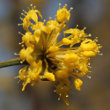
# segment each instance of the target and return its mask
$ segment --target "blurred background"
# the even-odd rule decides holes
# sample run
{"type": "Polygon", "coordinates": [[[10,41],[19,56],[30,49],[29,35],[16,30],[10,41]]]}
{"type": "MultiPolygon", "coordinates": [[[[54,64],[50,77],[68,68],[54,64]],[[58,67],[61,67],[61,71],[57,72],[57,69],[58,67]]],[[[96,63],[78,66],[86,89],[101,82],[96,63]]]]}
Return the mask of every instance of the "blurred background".
{"type": "Polygon", "coordinates": [[[18,27],[17,24],[21,22],[19,18],[21,13],[23,9],[27,9],[28,6],[32,3],[40,10],[43,16],[47,21],[51,15],[54,20],[56,12],[59,7],[58,5],[59,1],[62,5],[63,6],[66,2],[68,5],[68,10],[70,7],[74,7],[74,10],[71,11],[71,18],[69,24],[68,22],[68,27],[74,27],[78,24],[80,28],[87,27],[86,33],[92,33],[93,38],[98,37],[99,41],[99,42],[103,47],[100,51],[105,55],[101,56],[97,56],[92,63],[92,72],[88,74],[93,78],[89,79],[86,76],[84,79],[84,84],[82,88],[81,92],[79,92],[73,89],[71,90],[69,99],[70,103],[70,107],[67,107],[63,101],[57,101],[58,96],[54,93],[53,92],[53,85],[49,82],[40,82],[35,88],[27,87],[25,92],[21,92],[22,84],[18,84],[14,77],[17,76],[18,72],[21,67],[22,66],[18,66],[8,67],[0,69],[0,110],[110,110],[110,68],[109,70],[110,62],[110,0],[0,0],[0,61],[11,59],[17,57],[13,55],[16,51],[18,53],[21,47],[17,44],[21,41],[21,37],[18,33],[18,31],[23,32],[24,32],[22,28],[23,27],[18,27]]]}

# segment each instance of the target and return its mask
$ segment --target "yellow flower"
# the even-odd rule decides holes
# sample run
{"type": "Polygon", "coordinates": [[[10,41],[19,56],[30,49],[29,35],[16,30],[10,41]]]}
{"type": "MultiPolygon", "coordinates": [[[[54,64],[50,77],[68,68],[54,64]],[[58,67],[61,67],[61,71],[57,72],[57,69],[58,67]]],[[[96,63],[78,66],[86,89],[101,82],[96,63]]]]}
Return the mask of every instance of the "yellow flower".
{"type": "Polygon", "coordinates": [[[35,85],[39,80],[43,80],[46,79],[54,82],[56,88],[55,92],[59,95],[59,99],[62,98],[65,102],[68,106],[69,105],[68,98],[68,94],[70,90],[73,86],[74,85],[77,90],[80,90],[83,83],[83,82],[80,78],[80,77],[84,77],[89,71],[89,69],[90,57],[95,56],[99,53],[99,48],[101,48],[102,47],[98,44],[97,44],[95,40],[90,40],[90,35],[85,33],[85,28],[81,30],[77,28],[66,29],[63,35],[68,34],[70,35],[64,38],[60,41],[58,41],[58,38],[63,30],[67,27],[66,24],[70,19],[70,10],[67,10],[67,5],[63,6],[65,7],[59,9],[56,13],[56,19],[54,20],[50,19],[46,24],[46,21],[39,21],[38,19],[38,15],[42,16],[39,11],[33,8],[28,11],[23,13],[24,17],[22,19],[23,23],[22,23],[24,30],[26,30],[25,34],[22,37],[22,41],[21,43],[23,47],[20,52],[20,58],[22,62],[21,63],[25,61],[30,65],[25,67],[24,67],[20,70],[19,71],[19,79],[23,81],[23,86],[22,91],[24,91],[27,84],[35,85]],[[72,85],[72,81],[70,81],[70,76],[73,80],[73,84],[72,85]],[[33,19],[34,23],[30,21],[33,19]]]}
{"type": "Polygon", "coordinates": [[[80,91],[81,87],[83,83],[81,79],[76,78],[75,80],[74,78],[74,84],[76,89],[80,91]]]}
{"type": "Polygon", "coordinates": [[[55,81],[55,75],[53,73],[47,72],[42,76],[39,78],[43,79],[47,79],[51,81],[55,81]]]}
{"type": "Polygon", "coordinates": [[[70,18],[70,12],[66,9],[67,5],[66,3],[65,6],[57,11],[56,16],[57,21],[60,23],[65,22],[63,21],[68,22],[70,18]]]}

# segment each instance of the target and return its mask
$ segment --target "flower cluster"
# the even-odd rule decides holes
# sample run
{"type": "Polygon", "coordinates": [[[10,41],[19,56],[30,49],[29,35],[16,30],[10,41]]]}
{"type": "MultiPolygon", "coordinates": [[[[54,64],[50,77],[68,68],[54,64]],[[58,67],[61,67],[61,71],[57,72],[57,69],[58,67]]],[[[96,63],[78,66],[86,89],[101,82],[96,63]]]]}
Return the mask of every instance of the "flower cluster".
{"type": "Polygon", "coordinates": [[[96,56],[99,52],[100,45],[95,42],[97,42],[96,38],[94,41],[90,39],[91,35],[85,33],[85,28],[81,30],[77,27],[68,29],[66,23],[70,20],[70,16],[71,16],[70,12],[72,9],[71,7],[70,10],[67,10],[67,5],[65,4],[66,5],[62,8],[58,8],[60,9],[56,12],[56,17],[53,21],[50,17],[49,21],[38,21],[38,16],[42,18],[42,16],[40,12],[33,7],[26,12],[27,11],[25,11],[21,14],[25,16],[20,19],[24,22],[22,24],[25,31],[27,31],[23,34],[21,43],[23,48],[21,49],[20,54],[20,58],[22,62],[26,61],[29,65],[22,68],[19,72],[19,79],[23,81],[23,86],[22,91],[24,91],[27,84],[35,85],[39,80],[43,80],[47,79],[47,80],[55,82],[55,87],[57,88],[53,91],[55,92],[60,96],[58,97],[63,99],[67,105],[69,104],[68,99],[68,94],[70,90],[73,86],[78,90],[80,90],[83,83],[83,82],[80,78],[80,77],[84,77],[89,71],[90,57],[96,56]],[[59,37],[62,31],[64,31],[64,36],[62,40],[58,42],[58,37],[59,37]]]}

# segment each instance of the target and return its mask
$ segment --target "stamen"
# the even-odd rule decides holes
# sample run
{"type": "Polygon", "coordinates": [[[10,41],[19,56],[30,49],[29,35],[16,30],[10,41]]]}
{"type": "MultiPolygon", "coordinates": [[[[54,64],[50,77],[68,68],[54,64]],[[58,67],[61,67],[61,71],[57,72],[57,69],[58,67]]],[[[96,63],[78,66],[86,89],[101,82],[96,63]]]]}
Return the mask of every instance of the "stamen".
{"type": "Polygon", "coordinates": [[[22,26],[24,24],[18,24],[18,26],[22,26]]]}
{"type": "Polygon", "coordinates": [[[75,9],[72,7],[69,9],[69,12],[71,12],[71,10],[75,9]]]}
{"type": "Polygon", "coordinates": [[[91,37],[93,35],[89,34],[88,33],[88,37],[91,37]]]}
{"type": "Polygon", "coordinates": [[[24,34],[20,32],[18,32],[18,34],[23,36],[24,34]]]}
{"type": "Polygon", "coordinates": [[[23,62],[24,61],[20,61],[21,65],[23,62]]]}
{"type": "Polygon", "coordinates": [[[87,75],[87,78],[90,79],[91,79],[91,76],[87,75]]]}
{"type": "Polygon", "coordinates": [[[20,19],[21,20],[23,21],[23,18],[21,16],[20,19]]]}
{"type": "Polygon", "coordinates": [[[23,14],[22,12],[21,15],[25,16],[24,12],[23,14]]]}
{"type": "Polygon", "coordinates": [[[67,6],[67,4],[65,4],[64,7],[65,9],[67,6]]]}
{"type": "Polygon", "coordinates": [[[52,17],[49,17],[49,20],[52,20],[52,17]]]}
{"type": "Polygon", "coordinates": [[[23,10],[24,13],[27,14],[27,11],[23,10]]]}
{"type": "Polygon", "coordinates": [[[25,42],[20,42],[19,45],[21,45],[25,42]]]}
{"type": "Polygon", "coordinates": [[[30,4],[31,7],[33,7],[33,4],[30,4]]]}
{"type": "Polygon", "coordinates": [[[45,23],[46,21],[44,18],[43,22],[45,23]]]}
{"type": "Polygon", "coordinates": [[[60,99],[62,98],[58,97],[58,101],[60,101],[60,99]]]}
{"type": "Polygon", "coordinates": [[[59,3],[59,10],[61,7],[60,8],[61,4],[62,3],[59,3]]]}
{"type": "Polygon", "coordinates": [[[79,27],[78,23],[75,28],[78,28],[79,27]]]}
{"type": "Polygon", "coordinates": [[[21,55],[18,53],[14,53],[14,55],[19,56],[17,55],[21,55]]]}
{"type": "Polygon", "coordinates": [[[84,32],[87,28],[85,27],[83,28],[84,32]]]}

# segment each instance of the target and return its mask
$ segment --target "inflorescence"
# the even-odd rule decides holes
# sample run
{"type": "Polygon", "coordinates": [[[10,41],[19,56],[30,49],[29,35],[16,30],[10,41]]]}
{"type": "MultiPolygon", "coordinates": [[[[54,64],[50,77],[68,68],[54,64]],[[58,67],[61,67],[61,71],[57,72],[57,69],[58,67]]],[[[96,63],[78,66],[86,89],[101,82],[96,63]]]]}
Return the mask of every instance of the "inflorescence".
{"type": "Polygon", "coordinates": [[[64,4],[66,5],[62,8],[61,9],[59,5],[59,9],[56,13],[56,17],[53,21],[51,17],[47,23],[45,19],[42,23],[42,21],[38,21],[38,16],[42,17],[41,13],[33,6],[31,4],[31,8],[27,11],[23,11],[23,13],[21,13],[23,17],[21,19],[23,23],[18,25],[22,25],[24,30],[27,31],[22,36],[22,43],[21,41],[22,48],[19,54],[22,64],[25,60],[29,65],[30,66],[26,66],[19,70],[19,74],[18,77],[22,82],[23,80],[23,86],[22,91],[24,91],[27,84],[31,84],[33,86],[37,84],[39,80],[47,79],[47,80],[55,82],[55,88],[54,92],[59,95],[59,99],[62,98],[68,106],[69,104],[68,99],[69,95],[68,94],[73,85],[79,92],[83,83],[83,82],[80,78],[85,76],[89,71],[90,73],[89,67],[90,69],[90,58],[96,56],[99,52],[99,48],[101,48],[100,44],[97,44],[97,39],[93,40],[90,39],[91,35],[92,34],[86,34],[85,32],[85,28],[81,30],[77,27],[68,29],[66,24],[70,19],[70,15],[71,17],[70,11],[74,8],[70,8],[70,10],[67,10],[67,4],[64,4]],[[64,36],[61,41],[57,41],[62,31],[64,31],[64,36]]]}

